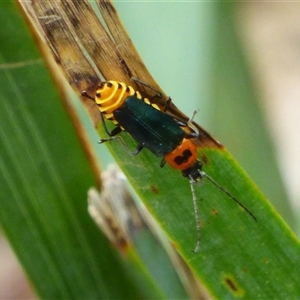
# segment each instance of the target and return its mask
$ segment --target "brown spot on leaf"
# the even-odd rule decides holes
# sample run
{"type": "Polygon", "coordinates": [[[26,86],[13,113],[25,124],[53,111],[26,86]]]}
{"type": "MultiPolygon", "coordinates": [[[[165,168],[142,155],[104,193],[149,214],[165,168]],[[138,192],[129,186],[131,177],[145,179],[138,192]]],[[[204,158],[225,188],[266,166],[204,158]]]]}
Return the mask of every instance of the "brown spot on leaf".
{"type": "Polygon", "coordinates": [[[219,213],[217,209],[212,209],[212,214],[214,215],[218,215],[219,213]]]}
{"type": "Polygon", "coordinates": [[[207,165],[208,163],[209,165],[209,158],[205,155],[201,155],[201,159],[200,157],[202,163],[207,165]]]}
{"type": "Polygon", "coordinates": [[[229,278],[225,278],[225,281],[229,288],[234,292],[236,292],[238,290],[237,286],[235,286],[234,282],[229,278]]]}
{"type": "Polygon", "coordinates": [[[240,298],[244,296],[245,294],[245,290],[241,288],[236,279],[231,275],[228,274],[224,276],[222,281],[225,286],[232,292],[235,297],[240,298]]]}
{"type": "Polygon", "coordinates": [[[155,194],[159,194],[159,191],[155,186],[151,185],[150,187],[151,191],[155,194]]]}

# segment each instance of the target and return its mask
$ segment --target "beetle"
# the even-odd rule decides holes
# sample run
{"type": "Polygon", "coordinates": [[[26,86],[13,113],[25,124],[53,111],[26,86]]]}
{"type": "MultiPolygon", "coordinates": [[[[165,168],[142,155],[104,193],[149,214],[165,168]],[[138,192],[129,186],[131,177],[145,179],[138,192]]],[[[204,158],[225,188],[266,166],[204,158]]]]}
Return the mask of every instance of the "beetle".
{"type": "Polygon", "coordinates": [[[157,156],[162,158],[160,165],[162,167],[167,163],[173,168],[181,171],[182,175],[189,179],[193,200],[197,229],[197,243],[194,251],[198,252],[200,244],[200,227],[197,201],[194,189],[193,184],[200,181],[205,177],[240,206],[257,222],[256,218],[249,209],[245,207],[242,203],[202,170],[202,163],[197,157],[197,147],[192,139],[199,137],[199,131],[193,124],[193,119],[197,111],[195,111],[192,117],[188,120],[186,124],[177,120],[172,116],[161,110],[147,98],[142,97],[140,93],[124,83],[113,81],[109,81],[103,83],[95,93],[95,98],[90,97],[85,91],[81,94],[94,100],[98,106],[100,111],[105,130],[110,137],[100,140],[100,144],[117,138],[122,139],[117,135],[123,130],[129,133],[138,144],[135,150],[131,154],[136,155],[145,147],[157,156]],[[117,126],[110,133],[105,124],[105,118],[114,122],[117,126]],[[188,127],[193,131],[190,133],[185,131],[183,127],[188,127]]]}

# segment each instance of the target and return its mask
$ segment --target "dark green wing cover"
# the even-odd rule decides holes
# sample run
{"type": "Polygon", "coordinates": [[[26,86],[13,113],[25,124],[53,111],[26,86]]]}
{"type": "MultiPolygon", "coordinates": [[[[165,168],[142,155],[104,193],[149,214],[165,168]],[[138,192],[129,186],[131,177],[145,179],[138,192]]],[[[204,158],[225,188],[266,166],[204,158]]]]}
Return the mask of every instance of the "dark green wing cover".
{"type": "Polygon", "coordinates": [[[132,96],[133,97],[128,97],[122,106],[114,112],[114,117],[119,124],[121,126],[141,145],[147,148],[157,156],[162,157],[174,150],[182,141],[185,135],[185,133],[173,118],[169,115],[156,109],[142,100],[132,96]]]}

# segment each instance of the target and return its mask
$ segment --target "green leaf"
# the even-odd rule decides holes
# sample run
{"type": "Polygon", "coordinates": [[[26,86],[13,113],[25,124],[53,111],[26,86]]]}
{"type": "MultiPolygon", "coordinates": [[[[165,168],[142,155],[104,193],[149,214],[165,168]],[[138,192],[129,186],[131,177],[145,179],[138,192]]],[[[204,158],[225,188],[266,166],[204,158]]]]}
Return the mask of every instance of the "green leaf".
{"type": "MultiPolygon", "coordinates": [[[[200,208],[202,239],[199,253],[193,253],[196,243],[197,237],[191,193],[188,180],[182,177],[180,173],[166,166],[163,170],[159,166],[159,160],[146,150],[136,157],[131,157],[125,153],[122,146],[115,142],[109,145],[132,184],[151,212],[173,242],[175,246],[211,293],[217,298],[231,298],[240,297],[250,299],[272,299],[276,294],[279,298],[292,297],[296,298],[300,293],[299,286],[294,282],[299,274],[299,268],[294,265],[299,263],[299,242],[292,232],[254,184],[235,162],[227,151],[208,148],[199,150],[199,156],[204,164],[204,171],[245,205],[257,217],[257,222],[219,189],[204,178],[202,184],[195,186],[200,208]]],[[[123,134],[126,143],[133,148],[133,143],[123,134]]]]}

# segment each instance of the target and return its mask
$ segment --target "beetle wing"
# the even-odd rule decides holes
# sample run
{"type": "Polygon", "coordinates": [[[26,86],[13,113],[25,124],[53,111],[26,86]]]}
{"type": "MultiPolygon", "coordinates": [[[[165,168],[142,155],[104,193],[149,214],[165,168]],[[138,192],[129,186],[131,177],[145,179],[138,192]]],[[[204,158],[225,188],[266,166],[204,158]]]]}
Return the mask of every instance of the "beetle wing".
{"type": "Polygon", "coordinates": [[[150,105],[137,98],[132,96],[127,98],[124,104],[114,112],[114,117],[120,126],[122,126],[137,142],[147,148],[156,155],[162,157],[174,150],[181,142],[185,135],[185,133],[170,115],[164,113],[154,108],[150,105]]]}

